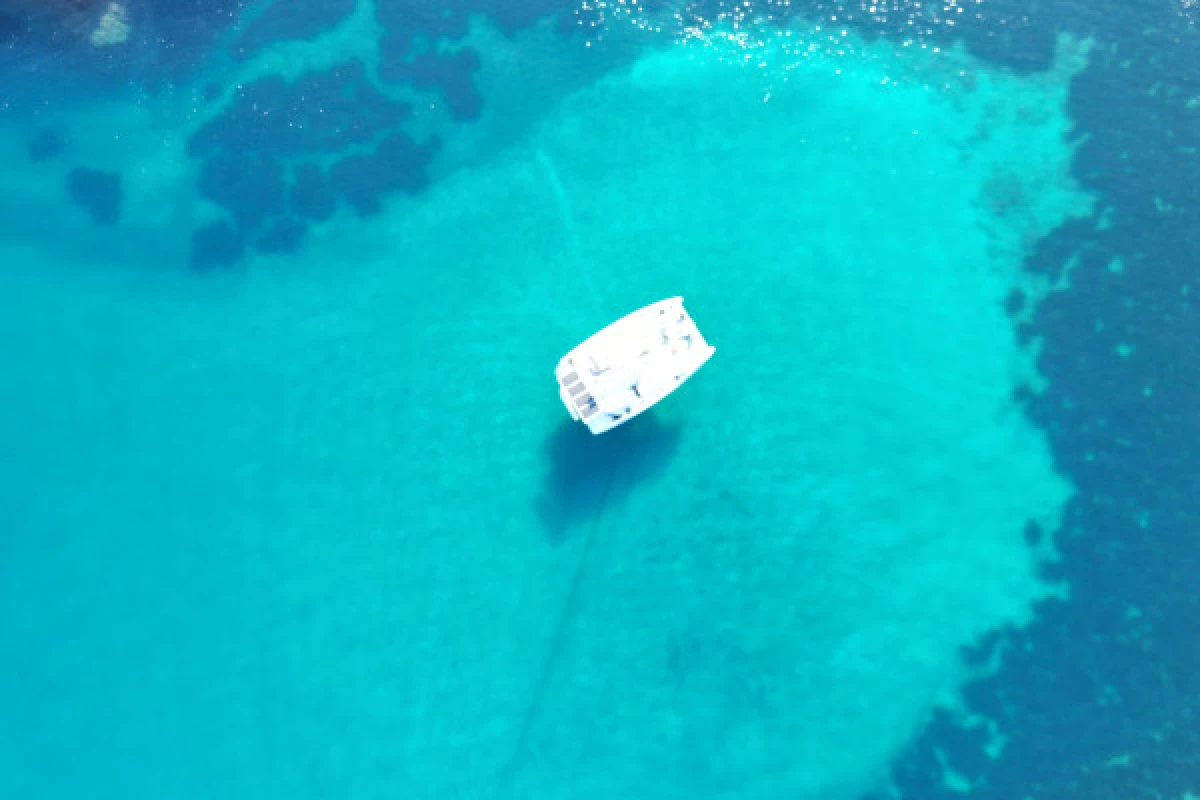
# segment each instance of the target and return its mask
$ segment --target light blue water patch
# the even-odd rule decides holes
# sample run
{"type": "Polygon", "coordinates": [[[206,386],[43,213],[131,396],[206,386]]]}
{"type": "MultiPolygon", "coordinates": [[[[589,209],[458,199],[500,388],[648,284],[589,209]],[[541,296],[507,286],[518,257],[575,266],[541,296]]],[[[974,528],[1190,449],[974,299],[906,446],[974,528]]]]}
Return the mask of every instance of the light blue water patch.
{"type": "Polygon", "coordinates": [[[0,451],[8,455],[0,503],[5,515],[1,683],[11,700],[0,723],[0,792],[13,797],[850,798],[879,784],[895,755],[968,676],[958,650],[993,629],[1028,622],[1033,604],[1054,590],[1037,576],[1050,552],[1024,543],[1026,522],[1053,527],[1071,489],[1055,472],[1044,441],[1011,401],[1013,388],[1036,377],[1001,308],[1029,241],[1088,205],[1065,177],[1070,156],[1062,107],[1069,70],[1020,80],[953,55],[935,59],[860,45],[856,60],[801,57],[767,28],[754,41],[762,68],[732,58],[745,41],[712,38],[657,50],[567,98],[514,146],[365,222],[340,221],[316,232],[304,261],[259,259],[235,275],[128,270],[100,250],[68,261],[37,241],[3,245],[0,329],[7,355],[0,451]],[[718,354],[685,388],[613,440],[572,431],[553,384],[553,365],[566,349],[626,310],[679,292],[718,354]]]}

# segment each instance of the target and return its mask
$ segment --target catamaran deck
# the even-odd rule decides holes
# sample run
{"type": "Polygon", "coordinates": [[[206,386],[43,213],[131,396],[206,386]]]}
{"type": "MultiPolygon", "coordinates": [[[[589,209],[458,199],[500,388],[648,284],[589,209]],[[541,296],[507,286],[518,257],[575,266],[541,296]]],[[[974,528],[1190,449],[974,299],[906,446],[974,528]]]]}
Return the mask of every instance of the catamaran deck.
{"type": "Polygon", "coordinates": [[[556,370],[561,398],[572,417],[585,423],[594,434],[602,433],[636,416],[666,397],[711,358],[716,349],[707,343],[684,307],[682,297],[674,297],[651,304],[629,314],[594,334],[563,357],[556,370]]]}

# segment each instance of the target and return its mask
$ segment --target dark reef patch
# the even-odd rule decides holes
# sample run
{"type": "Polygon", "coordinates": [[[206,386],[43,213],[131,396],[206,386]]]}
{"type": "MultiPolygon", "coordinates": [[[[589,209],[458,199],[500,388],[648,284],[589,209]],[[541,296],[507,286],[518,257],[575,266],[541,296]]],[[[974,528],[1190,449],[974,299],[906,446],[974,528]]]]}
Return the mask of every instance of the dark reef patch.
{"type": "Polygon", "coordinates": [[[294,2],[275,0],[263,10],[261,14],[246,21],[230,49],[234,58],[243,59],[276,42],[311,39],[336,26],[352,13],[356,5],[355,0],[306,0],[301,10],[294,2]]]}
{"type": "Polygon", "coordinates": [[[467,34],[471,15],[484,16],[503,33],[509,36],[543,19],[570,18],[575,6],[556,0],[531,0],[519,3],[497,3],[484,0],[447,0],[441,3],[419,2],[415,3],[404,0],[376,0],[376,19],[389,35],[406,42],[417,42],[431,48],[440,39],[455,41],[467,34]]]}
{"type": "Polygon", "coordinates": [[[382,133],[398,126],[410,117],[410,109],[407,104],[387,98],[370,83],[361,64],[351,60],[324,71],[306,73],[291,84],[278,77],[264,78],[241,89],[225,112],[204,126],[192,136],[188,143],[189,154],[195,157],[206,157],[224,152],[246,152],[284,156],[321,153],[332,154],[372,141],[382,133]]]}
{"type": "Polygon", "coordinates": [[[400,130],[411,117],[410,107],[383,94],[372,84],[360,62],[350,61],[321,72],[308,72],[290,84],[279,77],[268,77],[242,88],[222,114],[199,129],[188,142],[189,155],[203,159],[200,187],[202,194],[225,208],[238,226],[241,240],[257,239],[259,249],[288,250],[298,247],[303,237],[303,222],[281,218],[289,208],[294,216],[317,222],[332,217],[340,197],[362,215],[376,212],[386,194],[397,191],[417,192],[427,184],[427,167],[437,143],[419,144],[400,130]],[[315,161],[332,161],[327,175],[315,161]],[[292,171],[290,185],[285,176],[292,171]]]}
{"type": "Polygon", "coordinates": [[[444,97],[453,117],[461,121],[477,120],[482,110],[483,100],[474,85],[474,73],[479,69],[479,55],[469,48],[455,46],[468,34],[471,15],[484,16],[504,34],[510,36],[544,19],[557,20],[557,31],[565,34],[576,27],[572,6],[556,0],[533,0],[521,3],[488,3],[481,0],[452,0],[442,3],[409,3],[398,0],[376,0],[376,20],[385,33],[380,43],[380,79],[390,83],[405,84],[427,90],[436,90],[444,97]]]}
{"type": "Polygon", "coordinates": [[[392,82],[407,82],[418,88],[439,90],[444,97],[454,118],[461,121],[470,121],[478,118],[481,112],[483,101],[474,84],[474,73],[480,68],[480,58],[474,50],[466,48],[451,54],[422,53],[407,60],[385,59],[380,70],[381,79],[392,82]]]}
{"type": "Polygon", "coordinates": [[[1016,316],[1026,307],[1027,299],[1025,293],[1018,289],[1014,289],[1009,292],[1004,301],[1004,309],[1009,316],[1016,316]]]}
{"type": "Polygon", "coordinates": [[[429,182],[427,165],[440,145],[440,140],[434,139],[424,145],[418,145],[404,133],[396,133],[387,137],[369,155],[352,155],[334,163],[329,172],[329,184],[336,194],[362,215],[376,213],[384,197],[395,192],[415,194],[426,188],[429,182]]]}
{"type": "Polygon", "coordinates": [[[38,163],[50,160],[61,154],[65,149],[66,143],[63,137],[51,130],[42,130],[30,141],[26,151],[30,162],[38,163]]]}
{"type": "MultiPolygon", "coordinates": [[[[313,222],[331,218],[341,200],[360,213],[373,213],[390,192],[419,191],[428,183],[428,162],[438,150],[437,141],[414,142],[409,105],[388,96],[393,90],[402,97],[409,89],[439,94],[451,118],[465,123],[479,118],[485,102],[475,84],[481,56],[462,44],[474,15],[482,16],[507,36],[547,18],[557,20],[562,33],[577,27],[573,8],[556,0],[509,4],[486,3],[481,0],[451,0],[441,3],[376,0],[373,11],[381,32],[379,75],[367,75],[363,65],[351,59],[330,69],[311,72],[290,83],[279,77],[268,77],[236,90],[232,100],[190,138],[187,153],[199,163],[200,193],[226,210],[242,242],[276,241],[268,232],[288,214],[313,222]]],[[[169,94],[195,81],[200,66],[223,54],[242,61],[277,42],[310,40],[346,20],[357,7],[355,0],[312,0],[300,8],[283,0],[233,0],[215,5],[203,0],[132,0],[126,4],[131,35],[125,45],[96,49],[83,40],[61,47],[63,32],[51,25],[33,30],[25,21],[0,15],[0,40],[10,45],[0,53],[0,63],[31,78],[6,95],[6,110],[43,114],[50,103],[63,105],[71,101],[59,88],[67,82],[75,94],[126,93],[131,83],[149,95],[169,94]]],[[[37,162],[57,156],[62,148],[48,135],[30,143],[29,157],[37,162]]],[[[219,81],[200,84],[195,102],[212,106],[227,93],[219,81]]],[[[97,220],[111,220],[113,209],[92,198],[86,206],[97,220]]],[[[72,13],[83,4],[73,0],[54,0],[72,13]]]]}
{"type": "Polygon", "coordinates": [[[322,221],[331,217],[336,210],[336,199],[327,177],[318,165],[310,163],[302,163],[294,166],[292,181],[289,191],[289,206],[292,212],[303,218],[314,221],[322,221]]]}
{"type": "Polygon", "coordinates": [[[386,33],[381,45],[385,61],[401,60],[413,52],[414,44],[431,48],[441,39],[455,41],[460,39],[468,33],[471,4],[456,0],[438,4],[428,3],[413,4],[396,0],[376,0],[376,20],[386,33]]]}
{"type": "Polygon", "coordinates": [[[265,253],[292,253],[299,249],[307,232],[307,226],[303,221],[290,217],[284,217],[274,222],[257,241],[255,246],[258,251],[265,253]]]}
{"type": "Polygon", "coordinates": [[[424,146],[418,145],[401,132],[388,137],[369,155],[353,155],[336,162],[329,171],[329,183],[333,190],[361,215],[369,215],[379,211],[381,198],[392,191],[416,193],[428,184],[426,166],[438,144],[436,140],[424,146]]]}
{"type": "Polygon", "coordinates": [[[218,155],[204,162],[199,181],[201,194],[229,211],[240,226],[251,230],[264,220],[283,211],[285,194],[284,172],[281,163],[267,155],[251,153],[218,155]]]}
{"type": "Polygon", "coordinates": [[[215,3],[210,0],[144,0],[140,3],[134,3],[137,13],[133,21],[134,36],[149,43],[150,56],[138,71],[138,75],[158,81],[168,81],[187,75],[212,54],[228,31],[240,23],[246,8],[251,6],[250,0],[227,0],[215,3]]]}
{"type": "Polygon", "coordinates": [[[116,224],[121,217],[122,194],[120,174],[81,167],[76,167],[67,175],[66,188],[71,200],[87,212],[95,224],[108,226],[116,224]]]}
{"type": "Polygon", "coordinates": [[[202,270],[233,265],[242,258],[245,248],[245,241],[239,229],[233,224],[227,221],[217,221],[197,229],[192,233],[189,263],[195,269],[202,270]]]}

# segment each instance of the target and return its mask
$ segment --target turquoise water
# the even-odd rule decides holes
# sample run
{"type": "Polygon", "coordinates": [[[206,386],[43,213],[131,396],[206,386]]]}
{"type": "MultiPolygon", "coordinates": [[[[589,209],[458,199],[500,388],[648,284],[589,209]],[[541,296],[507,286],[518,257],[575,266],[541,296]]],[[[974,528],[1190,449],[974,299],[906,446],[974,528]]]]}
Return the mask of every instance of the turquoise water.
{"type": "MultiPolygon", "coordinates": [[[[606,53],[534,28],[509,41],[479,22],[481,119],[454,129],[433,111],[414,122],[447,137],[426,191],[388,197],[373,217],[339,210],[290,255],[249,254],[231,269],[188,270],[186,231],[220,213],[194,191],[185,142],[231,95],[200,112],[188,87],[164,96],[66,103],[54,119],[94,134],[72,140],[80,158],[123,174],[122,222],[98,227],[60,191],[68,163],[15,166],[0,228],[0,328],[7,346],[0,451],[4,452],[3,641],[0,789],[9,797],[174,797],[853,798],[886,782],[888,768],[938,707],[963,715],[958,689],[987,666],[964,662],[961,651],[990,633],[1031,622],[1037,602],[1068,590],[1041,577],[1055,549],[1024,536],[1030,522],[1053,531],[1073,490],[1012,394],[1042,383],[1003,303],[1015,288],[1037,298],[1064,286],[1037,283],[1019,269],[1034,240],[1092,207],[1070,178],[1066,83],[1088,58],[1085,44],[1063,39],[1052,71],[1018,77],[954,51],[835,35],[811,23],[715,24],[680,37],[610,22],[606,53]],[[572,427],[554,389],[553,366],[566,349],[627,310],[681,293],[717,356],[655,412],[600,440],[572,427]]],[[[322,40],[277,47],[236,66],[212,63],[204,77],[295,75],[346,58],[376,59],[379,33],[361,13],[322,40]]],[[[33,127],[5,129],[0,148],[20,155],[33,127]]]]}

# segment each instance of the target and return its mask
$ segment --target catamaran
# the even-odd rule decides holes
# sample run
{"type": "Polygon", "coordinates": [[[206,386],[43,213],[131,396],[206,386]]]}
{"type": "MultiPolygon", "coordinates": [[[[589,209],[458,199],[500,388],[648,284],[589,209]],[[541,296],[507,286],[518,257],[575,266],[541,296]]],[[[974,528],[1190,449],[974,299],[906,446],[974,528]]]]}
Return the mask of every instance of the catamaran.
{"type": "Polygon", "coordinates": [[[560,396],[572,418],[585,424],[593,434],[601,434],[631,419],[659,402],[676,389],[712,357],[716,349],[708,344],[683,306],[683,298],[678,296],[659,301],[632,312],[595,333],[565,355],[557,365],[556,372],[560,396]]]}

